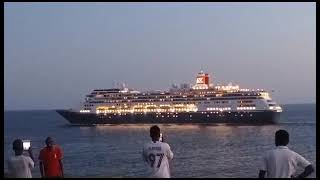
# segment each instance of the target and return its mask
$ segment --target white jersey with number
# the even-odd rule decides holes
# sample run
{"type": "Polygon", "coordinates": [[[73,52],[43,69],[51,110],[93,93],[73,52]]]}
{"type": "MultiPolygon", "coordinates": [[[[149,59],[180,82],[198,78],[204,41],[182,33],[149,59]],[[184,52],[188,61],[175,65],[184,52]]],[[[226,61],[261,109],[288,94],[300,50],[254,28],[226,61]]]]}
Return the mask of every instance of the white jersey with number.
{"type": "Polygon", "coordinates": [[[155,142],[150,141],[152,142],[147,143],[144,145],[142,155],[144,160],[147,164],[149,170],[150,176],[150,177],[157,178],[170,178],[169,159],[170,161],[173,157],[173,153],[170,148],[170,146],[166,143],[157,141],[155,142]]]}
{"type": "Polygon", "coordinates": [[[268,179],[269,178],[289,178],[296,173],[296,169],[297,170],[299,166],[304,168],[311,164],[309,161],[308,161],[303,157],[297,153],[291,150],[286,146],[277,146],[276,149],[268,151],[263,158],[261,170],[266,171],[268,179]]]}

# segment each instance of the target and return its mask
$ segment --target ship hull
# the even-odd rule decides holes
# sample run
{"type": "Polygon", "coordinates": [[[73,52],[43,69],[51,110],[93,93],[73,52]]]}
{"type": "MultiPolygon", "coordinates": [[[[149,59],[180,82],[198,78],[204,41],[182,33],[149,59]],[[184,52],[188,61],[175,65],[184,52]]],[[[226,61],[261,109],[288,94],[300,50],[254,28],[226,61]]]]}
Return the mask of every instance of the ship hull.
{"type": "Polygon", "coordinates": [[[279,122],[280,116],[280,112],[268,111],[242,112],[195,112],[173,113],[139,113],[115,114],[101,114],[85,113],[75,112],[67,110],[56,110],[59,114],[72,124],[75,125],[88,125],[111,124],[193,124],[197,123],[204,124],[214,124],[218,123],[235,124],[260,125],[275,124],[279,122]]]}

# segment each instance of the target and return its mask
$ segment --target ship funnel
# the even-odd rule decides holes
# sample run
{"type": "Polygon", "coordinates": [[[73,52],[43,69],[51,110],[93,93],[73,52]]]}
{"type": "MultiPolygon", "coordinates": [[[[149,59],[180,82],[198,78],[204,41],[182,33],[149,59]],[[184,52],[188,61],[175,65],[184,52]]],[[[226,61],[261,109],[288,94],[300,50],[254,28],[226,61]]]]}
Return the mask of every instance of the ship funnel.
{"type": "Polygon", "coordinates": [[[204,74],[202,70],[200,73],[198,73],[196,81],[196,84],[205,84],[209,86],[209,74],[205,73],[204,74]]]}
{"type": "Polygon", "coordinates": [[[201,72],[197,74],[196,81],[196,85],[193,86],[193,89],[207,89],[212,86],[210,83],[209,78],[209,74],[205,73],[204,74],[201,70],[201,72]]]}

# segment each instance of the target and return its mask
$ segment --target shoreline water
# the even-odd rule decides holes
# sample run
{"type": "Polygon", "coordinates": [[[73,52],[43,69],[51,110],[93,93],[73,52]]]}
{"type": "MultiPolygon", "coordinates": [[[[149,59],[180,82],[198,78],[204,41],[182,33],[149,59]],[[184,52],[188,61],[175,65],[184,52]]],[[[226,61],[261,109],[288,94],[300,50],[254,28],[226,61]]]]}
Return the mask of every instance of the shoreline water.
{"type": "MultiPolygon", "coordinates": [[[[286,129],[290,134],[289,148],[299,153],[316,166],[316,133],[315,105],[303,106],[289,106],[284,115],[286,117],[284,122],[276,125],[260,126],[227,126],[223,125],[213,126],[185,125],[162,125],[161,128],[166,139],[175,154],[173,165],[172,177],[257,177],[260,158],[266,150],[274,149],[274,132],[281,128],[286,129]]],[[[4,135],[5,157],[12,154],[11,145],[13,138],[20,137],[31,139],[34,149],[34,153],[36,160],[40,149],[44,146],[44,140],[49,134],[55,137],[58,143],[63,149],[65,156],[63,161],[65,166],[66,177],[145,177],[144,166],[141,160],[140,153],[142,145],[149,140],[148,132],[150,125],[126,125],[81,127],[71,126],[54,111],[35,111],[31,112],[5,112],[5,130],[4,135]]],[[[32,170],[33,177],[40,177],[38,166],[32,170]]],[[[316,177],[315,173],[310,177],[316,177]]]]}

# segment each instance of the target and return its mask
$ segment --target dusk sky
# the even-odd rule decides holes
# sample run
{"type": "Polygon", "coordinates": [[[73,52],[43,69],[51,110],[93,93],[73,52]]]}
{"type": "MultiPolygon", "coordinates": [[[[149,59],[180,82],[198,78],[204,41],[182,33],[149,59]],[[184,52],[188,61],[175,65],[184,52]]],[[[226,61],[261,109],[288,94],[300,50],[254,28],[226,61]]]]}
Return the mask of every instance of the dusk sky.
{"type": "Polygon", "coordinates": [[[4,100],[5,110],[71,108],[78,105],[94,88],[112,88],[115,82],[125,82],[129,88],[140,90],[168,90],[172,83],[195,83],[195,76],[201,70],[210,74],[212,83],[226,84],[231,82],[245,88],[262,88],[268,90],[276,102],[281,104],[294,103],[316,103],[316,3],[211,3],[206,3],[5,3],[4,8],[4,100]]]}

